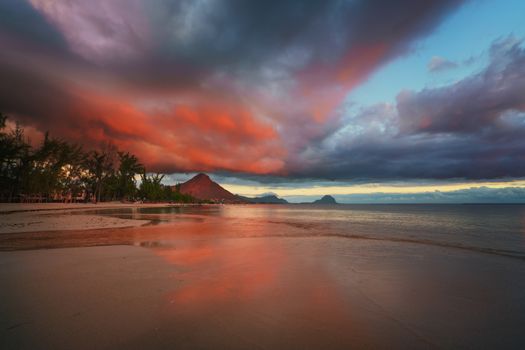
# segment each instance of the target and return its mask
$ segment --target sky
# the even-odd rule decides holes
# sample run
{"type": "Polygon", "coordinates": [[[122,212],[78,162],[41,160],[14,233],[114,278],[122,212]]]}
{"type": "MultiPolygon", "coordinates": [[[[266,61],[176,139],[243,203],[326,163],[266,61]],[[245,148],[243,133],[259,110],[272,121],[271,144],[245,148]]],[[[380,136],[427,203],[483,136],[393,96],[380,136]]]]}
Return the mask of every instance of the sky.
{"type": "Polygon", "coordinates": [[[360,203],[439,202],[525,202],[525,20],[525,2],[518,0],[406,0],[392,1],[356,0],[268,1],[218,0],[1,0],[0,5],[0,110],[25,126],[29,137],[37,140],[44,132],[94,148],[108,141],[137,155],[150,171],[166,173],[165,183],[182,182],[197,172],[206,172],[233,193],[252,196],[270,192],[299,203],[329,193],[340,201],[360,203]]]}

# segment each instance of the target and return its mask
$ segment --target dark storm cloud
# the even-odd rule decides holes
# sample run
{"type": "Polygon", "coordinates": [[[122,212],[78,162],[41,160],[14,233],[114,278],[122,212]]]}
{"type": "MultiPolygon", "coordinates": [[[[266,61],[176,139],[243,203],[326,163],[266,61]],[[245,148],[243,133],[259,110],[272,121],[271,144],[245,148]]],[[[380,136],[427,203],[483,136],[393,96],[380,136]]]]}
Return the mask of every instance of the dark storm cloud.
{"type": "Polygon", "coordinates": [[[521,42],[512,37],[494,42],[490,50],[491,61],[488,67],[480,73],[443,88],[427,89],[417,93],[407,91],[400,93],[397,99],[397,107],[399,112],[402,131],[406,133],[440,133],[453,132],[464,133],[479,132],[486,128],[495,129],[506,126],[501,120],[507,112],[518,111],[525,112],[525,50],[520,46],[521,42]]]}
{"type": "Polygon", "coordinates": [[[55,50],[62,51],[66,51],[66,43],[60,33],[52,25],[48,23],[46,19],[27,2],[18,0],[2,0],[0,3],[0,35],[13,38],[18,38],[35,44],[40,43],[55,50]]]}
{"type": "MultiPolygon", "coordinates": [[[[92,145],[109,138],[119,146],[135,152],[152,170],[173,171],[224,171],[232,173],[261,174],[338,177],[342,175],[321,174],[316,165],[320,157],[315,151],[340,130],[345,121],[335,112],[347,93],[382,64],[409,50],[412,42],[431,31],[448,11],[460,5],[460,0],[438,1],[403,0],[394,2],[378,1],[265,1],[255,2],[235,0],[210,1],[70,0],[66,2],[38,0],[23,1],[5,0],[0,5],[0,47],[5,54],[0,58],[0,72],[5,83],[0,89],[0,110],[43,131],[48,129],[55,135],[92,145]],[[297,171],[299,162],[314,166],[297,171]],[[305,153],[311,156],[303,162],[305,153]]],[[[365,165],[358,174],[376,176],[377,172],[363,154],[359,163],[365,165]]],[[[345,166],[347,158],[336,156],[327,168],[345,166]]],[[[372,156],[382,148],[379,144],[371,148],[372,156]]],[[[401,152],[402,146],[394,145],[392,151],[401,152]]],[[[343,146],[334,146],[337,153],[343,146]]]]}
{"type": "Polygon", "coordinates": [[[382,104],[365,108],[346,119],[346,126],[307,151],[294,166],[296,170],[291,176],[333,179],[475,179],[516,178],[525,176],[525,51],[513,36],[496,41],[490,48],[490,63],[483,71],[449,86],[417,92],[405,91],[399,94],[396,105],[382,104]],[[307,168],[300,165],[309,161],[307,168]]]}
{"type": "Polygon", "coordinates": [[[174,55],[186,56],[197,59],[212,65],[242,61],[247,64],[266,60],[278,51],[293,48],[297,45],[306,47],[315,55],[330,60],[334,58],[334,52],[326,52],[325,49],[331,49],[340,54],[353,45],[382,42],[398,42],[408,40],[429,31],[440,20],[443,13],[462,1],[425,1],[405,0],[393,2],[377,1],[312,1],[294,0],[282,1],[278,0],[260,1],[226,0],[213,3],[198,1],[178,1],[156,1],[157,15],[162,24],[160,34],[168,40],[168,45],[161,46],[162,52],[171,50],[174,55]],[[196,39],[191,41],[185,39],[196,39]]]}
{"type": "Polygon", "coordinates": [[[460,4],[461,0],[431,1],[402,0],[394,2],[376,1],[328,1],[316,0],[260,1],[224,0],[215,2],[180,0],[127,1],[119,0],[110,3],[98,0],[87,2],[78,0],[48,4],[40,0],[33,0],[34,7],[25,1],[5,0],[0,6],[2,32],[22,37],[33,44],[45,44],[61,52],[67,42],[71,51],[111,73],[116,73],[123,79],[136,83],[158,84],[163,87],[182,84],[196,85],[207,76],[219,70],[240,74],[265,68],[270,63],[293,71],[302,69],[311,63],[341,64],[341,58],[351,50],[378,44],[387,45],[382,61],[408,48],[411,40],[430,31],[448,10],[460,4]]]}

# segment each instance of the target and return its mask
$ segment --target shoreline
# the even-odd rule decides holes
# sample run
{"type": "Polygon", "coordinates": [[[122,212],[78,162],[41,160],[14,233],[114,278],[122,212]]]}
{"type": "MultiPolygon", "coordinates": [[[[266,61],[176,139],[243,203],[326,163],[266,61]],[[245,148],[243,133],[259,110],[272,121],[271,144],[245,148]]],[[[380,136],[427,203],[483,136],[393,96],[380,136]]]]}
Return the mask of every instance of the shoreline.
{"type": "Polygon", "coordinates": [[[70,215],[71,211],[79,212],[92,210],[103,209],[142,208],[155,208],[188,205],[186,204],[152,203],[153,204],[135,203],[110,203],[100,204],[88,204],[42,203],[4,203],[0,204],[0,216],[2,219],[0,223],[0,234],[24,233],[54,231],[82,231],[86,230],[139,227],[151,223],[151,220],[126,219],[95,214],[80,214],[70,215]]]}
{"type": "Polygon", "coordinates": [[[123,208],[160,207],[173,207],[192,206],[215,205],[213,204],[179,203],[133,203],[111,202],[104,202],[100,203],[0,203],[0,215],[4,215],[16,213],[27,212],[47,211],[66,210],[115,209],[123,208]]]}

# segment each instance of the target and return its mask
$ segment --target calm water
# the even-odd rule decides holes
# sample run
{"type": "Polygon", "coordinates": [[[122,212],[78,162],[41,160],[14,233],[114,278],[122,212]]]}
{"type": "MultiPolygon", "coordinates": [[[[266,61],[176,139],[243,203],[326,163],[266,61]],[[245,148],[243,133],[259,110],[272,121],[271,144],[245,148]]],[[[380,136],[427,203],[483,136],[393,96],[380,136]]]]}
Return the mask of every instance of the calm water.
{"type": "MultiPolygon", "coordinates": [[[[466,249],[521,258],[525,258],[525,205],[417,205],[347,205],[325,206],[301,205],[236,205],[189,207],[143,208],[112,209],[93,211],[99,214],[125,218],[148,219],[160,228],[166,225],[178,227],[170,232],[173,238],[183,237],[186,231],[191,231],[192,236],[199,233],[224,237],[279,236],[337,236],[358,239],[374,239],[390,241],[410,242],[454,248],[466,249]]],[[[163,242],[170,239],[163,233],[163,242]]]]}

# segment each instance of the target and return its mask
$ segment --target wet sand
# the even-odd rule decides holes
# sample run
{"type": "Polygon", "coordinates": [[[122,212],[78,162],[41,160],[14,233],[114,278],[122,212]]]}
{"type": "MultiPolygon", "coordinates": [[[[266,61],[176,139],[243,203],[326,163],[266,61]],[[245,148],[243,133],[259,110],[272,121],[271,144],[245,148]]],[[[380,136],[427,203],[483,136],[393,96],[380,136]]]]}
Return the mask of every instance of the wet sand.
{"type": "Polygon", "coordinates": [[[400,240],[397,235],[355,235],[357,221],[309,221],[310,211],[302,218],[302,211],[290,207],[217,207],[71,211],[60,207],[50,215],[45,211],[30,212],[37,215],[44,214],[61,221],[61,231],[0,233],[0,349],[173,349],[252,349],[343,349],[500,348],[525,349],[525,277],[525,263],[521,255],[489,254],[482,250],[442,244],[434,234],[436,242],[400,240]],[[82,222],[84,216],[109,220],[146,221],[148,225],[122,228],[85,229],[65,230],[65,221],[82,222]]]}
{"type": "MultiPolygon", "coordinates": [[[[211,349],[224,348],[235,349],[258,348],[268,349],[431,348],[525,348],[523,329],[525,318],[525,264],[519,259],[414,244],[325,237],[280,237],[223,238],[199,235],[163,241],[157,231],[155,242],[142,241],[142,247],[119,246],[0,252],[0,301],[0,349],[182,348],[211,349]]],[[[120,230],[136,232],[137,228],[120,230]]]]}
{"type": "Polygon", "coordinates": [[[96,215],[70,215],[71,212],[82,212],[92,210],[133,208],[163,208],[168,206],[164,203],[154,204],[150,204],[109,202],[96,204],[68,203],[70,204],[58,203],[0,203],[0,234],[13,233],[34,232],[76,230],[87,230],[96,229],[119,228],[141,226],[149,223],[149,220],[126,219],[115,217],[96,215]]]}
{"type": "MultiPolygon", "coordinates": [[[[160,208],[169,206],[166,203],[133,203],[111,202],[103,202],[99,203],[0,203],[0,213],[8,213],[21,212],[36,211],[59,210],[74,210],[97,209],[107,209],[130,208],[138,208],[143,207],[160,208]]],[[[171,204],[171,206],[189,205],[187,204],[171,204]]]]}

